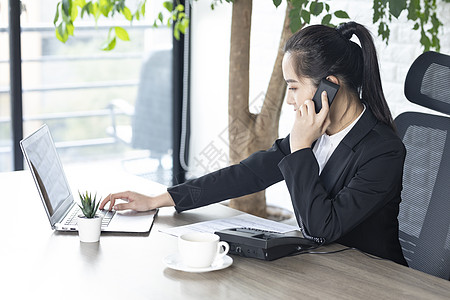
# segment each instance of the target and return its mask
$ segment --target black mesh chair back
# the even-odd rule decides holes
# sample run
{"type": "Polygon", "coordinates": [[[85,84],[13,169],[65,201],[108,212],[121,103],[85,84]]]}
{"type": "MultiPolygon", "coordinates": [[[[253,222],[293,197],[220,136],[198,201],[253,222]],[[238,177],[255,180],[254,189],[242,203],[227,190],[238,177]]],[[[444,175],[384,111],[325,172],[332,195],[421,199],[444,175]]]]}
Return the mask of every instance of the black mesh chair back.
{"type": "MultiPolygon", "coordinates": [[[[398,116],[395,120],[399,135],[403,139],[407,152],[404,169],[402,199],[399,216],[399,235],[404,255],[410,267],[447,280],[450,280],[450,118],[446,116],[433,115],[427,113],[407,112],[398,116]]],[[[445,114],[450,114],[450,56],[434,52],[426,52],[417,58],[408,72],[405,83],[405,95],[409,101],[445,114]]]]}
{"type": "Polygon", "coordinates": [[[137,149],[150,149],[150,156],[159,159],[172,148],[172,139],[170,138],[172,134],[172,120],[171,116],[172,108],[172,51],[169,49],[165,50],[159,50],[152,52],[143,64],[141,69],[140,82],[137,95],[132,123],[132,146],[137,149]]]}

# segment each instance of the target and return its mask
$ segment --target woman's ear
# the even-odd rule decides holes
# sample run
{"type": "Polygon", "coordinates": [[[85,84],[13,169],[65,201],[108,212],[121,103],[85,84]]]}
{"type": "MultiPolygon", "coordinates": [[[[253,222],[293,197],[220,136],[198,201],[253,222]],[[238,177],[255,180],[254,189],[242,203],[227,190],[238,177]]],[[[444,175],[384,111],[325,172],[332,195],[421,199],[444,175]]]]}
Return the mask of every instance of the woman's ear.
{"type": "Polygon", "coordinates": [[[340,85],[339,79],[335,76],[334,75],[330,75],[326,77],[326,81],[327,80],[336,84],[340,85]]]}

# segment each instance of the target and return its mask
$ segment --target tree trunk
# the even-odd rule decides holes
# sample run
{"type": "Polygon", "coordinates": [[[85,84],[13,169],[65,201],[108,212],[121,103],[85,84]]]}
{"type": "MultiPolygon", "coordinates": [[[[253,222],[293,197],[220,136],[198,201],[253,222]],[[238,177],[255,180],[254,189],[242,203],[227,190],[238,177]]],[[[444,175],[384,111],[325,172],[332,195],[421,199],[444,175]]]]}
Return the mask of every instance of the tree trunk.
{"type": "MultiPolygon", "coordinates": [[[[291,33],[289,26],[289,4],[287,9],[278,51],[274,66],[265,97],[263,106],[259,114],[251,114],[249,110],[249,78],[250,44],[252,0],[235,0],[233,4],[230,55],[229,86],[229,155],[231,164],[238,163],[256,151],[268,149],[278,136],[278,127],[281,110],[286,90],[286,85],[283,78],[281,65],[283,54],[283,47],[291,33]]],[[[266,217],[266,210],[265,191],[230,200],[230,206],[239,210],[263,217],[266,217]]]]}

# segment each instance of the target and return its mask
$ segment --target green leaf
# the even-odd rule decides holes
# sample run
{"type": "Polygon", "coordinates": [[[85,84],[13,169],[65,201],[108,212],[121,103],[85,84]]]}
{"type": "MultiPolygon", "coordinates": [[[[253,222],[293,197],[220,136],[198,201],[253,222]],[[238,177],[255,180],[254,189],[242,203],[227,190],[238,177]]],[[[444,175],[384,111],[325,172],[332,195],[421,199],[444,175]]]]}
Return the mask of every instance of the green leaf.
{"type": "Polygon", "coordinates": [[[291,0],[291,4],[293,7],[294,8],[299,8],[301,4],[300,5],[300,0],[291,0]]]}
{"type": "Polygon", "coordinates": [[[373,24],[374,24],[384,17],[384,8],[385,8],[380,1],[381,0],[374,0],[373,7],[373,18],[372,20],[373,24]]]}
{"type": "Polygon", "coordinates": [[[84,0],[74,0],[74,1],[76,4],[77,5],[80,7],[82,7],[86,5],[86,1],[84,0]]]}
{"type": "Polygon", "coordinates": [[[107,41],[102,45],[101,50],[105,51],[109,51],[115,48],[116,42],[116,37],[113,38],[107,41]]]}
{"type": "Polygon", "coordinates": [[[436,49],[437,52],[440,52],[440,42],[438,38],[436,37],[438,36],[433,35],[432,38],[432,47],[436,49]]]}
{"type": "Polygon", "coordinates": [[[180,40],[180,36],[179,23],[176,23],[173,30],[173,33],[176,40],[180,40]]]}
{"type": "Polygon", "coordinates": [[[282,0],[273,0],[273,3],[276,7],[277,9],[278,7],[282,2],[282,0]]]}
{"type": "Polygon", "coordinates": [[[300,8],[296,8],[292,9],[289,13],[289,17],[291,21],[291,23],[293,19],[300,18],[300,8]]]}
{"type": "Polygon", "coordinates": [[[108,41],[110,41],[114,36],[115,38],[115,32],[114,27],[110,27],[109,31],[108,32],[108,41]]]}
{"type": "Polygon", "coordinates": [[[61,11],[62,23],[66,23],[70,22],[70,16],[66,15],[63,11],[61,11]]]}
{"type": "Polygon", "coordinates": [[[418,30],[420,26],[419,23],[415,23],[414,27],[413,25],[413,30],[418,30]]]}
{"type": "Polygon", "coordinates": [[[67,30],[67,34],[71,36],[73,36],[74,28],[74,27],[72,23],[68,23],[66,26],[67,30]]]}
{"type": "Polygon", "coordinates": [[[312,15],[317,16],[321,14],[323,10],[324,6],[322,2],[319,2],[315,1],[317,2],[312,2],[310,6],[310,11],[312,15]]]}
{"type": "MultiPolygon", "coordinates": [[[[94,208],[93,213],[93,217],[94,217],[98,209],[100,202],[101,201],[98,201],[96,206],[94,208]]],[[[94,201],[94,206],[95,204],[95,199],[94,201]]]]}
{"type": "Polygon", "coordinates": [[[62,23],[60,28],[61,28],[60,34],[61,34],[65,42],[66,40],[67,42],[69,35],[68,37],[68,32],[67,28],[66,23],[62,23]]]}
{"type": "Polygon", "coordinates": [[[179,28],[182,33],[185,34],[187,29],[189,25],[189,20],[188,18],[184,18],[180,23],[180,27],[179,28]]]}
{"type": "Polygon", "coordinates": [[[173,10],[173,3],[170,1],[166,1],[163,3],[163,7],[164,7],[170,12],[174,11],[173,10]]]}
{"type": "Polygon", "coordinates": [[[302,27],[302,23],[300,18],[297,14],[297,16],[292,16],[290,19],[290,26],[289,24],[292,33],[298,32],[297,31],[302,27]]]}
{"type": "Polygon", "coordinates": [[[382,40],[385,40],[387,44],[389,39],[390,34],[390,30],[388,26],[385,22],[380,22],[378,29],[378,33],[382,38],[382,40]]]}
{"type": "Polygon", "coordinates": [[[432,32],[436,32],[437,34],[439,27],[443,25],[439,20],[437,17],[436,13],[432,13],[434,14],[431,17],[431,22],[432,26],[431,30],[432,32]]]}
{"type": "Polygon", "coordinates": [[[125,20],[132,21],[133,17],[131,12],[129,8],[128,7],[124,7],[123,11],[122,12],[124,16],[127,19],[125,20]]]}
{"type": "Polygon", "coordinates": [[[62,29],[62,25],[60,24],[59,26],[55,28],[55,34],[58,40],[59,40],[64,43],[67,41],[67,35],[65,35],[62,29]]]}
{"type": "Polygon", "coordinates": [[[78,14],[78,9],[76,5],[75,4],[72,6],[71,13],[71,18],[72,22],[77,18],[78,14]]]}
{"type": "Polygon", "coordinates": [[[146,3],[143,3],[141,8],[141,12],[142,16],[145,16],[146,10],[146,3]]]}
{"type": "Polygon", "coordinates": [[[322,19],[321,24],[324,25],[329,25],[332,18],[332,15],[330,14],[325,15],[322,19]]]}
{"type": "Polygon", "coordinates": [[[84,208],[78,204],[78,205],[81,210],[83,214],[83,215],[87,216],[88,215],[88,211],[87,213],[84,208]]]}
{"type": "Polygon", "coordinates": [[[97,22],[99,17],[100,17],[101,12],[99,8],[98,3],[93,3],[91,6],[91,12],[94,17],[96,22],[97,22]]]}
{"type": "Polygon", "coordinates": [[[121,27],[117,27],[119,26],[115,27],[115,32],[117,37],[124,41],[129,41],[130,39],[128,34],[126,30],[121,27]]]}
{"type": "Polygon", "coordinates": [[[108,18],[108,16],[111,10],[110,6],[106,5],[101,5],[99,6],[101,14],[103,14],[104,17],[108,18]]]}
{"type": "Polygon", "coordinates": [[[350,18],[348,14],[346,14],[348,13],[342,10],[337,10],[339,11],[334,12],[334,15],[339,18],[344,19],[348,19],[350,18]]]}
{"type": "Polygon", "coordinates": [[[79,190],[78,193],[81,201],[81,205],[82,206],[78,205],[82,211],[86,218],[91,218],[95,217],[95,215],[98,209],[100,202],[96,202],[97,197],[96,193],[92,198],[92,194],[86,191],[85,194],[81,194],[79,190]]]}
{"type": "Polygon", "coordinates": [[[306,10],[302,10],[301,13],[301,17],[305,22],[305,23],[309,24],[310,22],[310,12],[306,10]]]}
{"type": "Polygon", "coordinates": [[[176,10],[180,12],[184,11],[184,6],[182,4],[178,4],[176,7],[176,10]]]}
{"type": "Polygon", "coordinates": [[[305,5],[310,1],[308,0],[291,0],[291,5],[292,3],[293,8],[300,8],[305,5]]]}
{"type": "Polygon", "coordinates": [[[389,12],[396,18],[398,18],[402,11],[406,9],[407,7],[407,0],[389,0],[389,12]]]}
{"type": "Polygon", "coordinates": [[[413,20],[413,21],[417,20],[418,16],[418,14],[417,12],[420,6],[420,0],[411,0],[408,9],[408,13],[407,17],[409,20],[413,20]]]}
{"type": "Polygon", "coordinates": [[[61,2],[58,2],[55,15],[53,23],[54,23],[55,26],[59,18],[59,8],[61,4],[61,2]]]}
{"type": "Polygon", "coordinates": [[[158,16],[158,20],[162,23],[163,23],[163,16],[162,12],[159,12],[158,16]]]}
{"type": "Polygon", "coordinates": [[[72,15],[70,14],[71,6],[71,0],[63,0],[62,3],[62,9],[63,13],[67,16],[68,16],[72,15]]]}
{"type": "Polygon", "coordinates": [[[85,12],[89,15],[91,14],[90,9],[90,8],[92,4],[89,1],[89,3],[83,6],[82,9],[81,14],[81,18],[83,18],[85,12]]]}
{"type": "Polygon", "coordinates": [[[431,43],[430,39],[426,35],[424,31],[421,32],[421,37],[420,42],[424,47],[425,52],[430,50],[431,43]]]}

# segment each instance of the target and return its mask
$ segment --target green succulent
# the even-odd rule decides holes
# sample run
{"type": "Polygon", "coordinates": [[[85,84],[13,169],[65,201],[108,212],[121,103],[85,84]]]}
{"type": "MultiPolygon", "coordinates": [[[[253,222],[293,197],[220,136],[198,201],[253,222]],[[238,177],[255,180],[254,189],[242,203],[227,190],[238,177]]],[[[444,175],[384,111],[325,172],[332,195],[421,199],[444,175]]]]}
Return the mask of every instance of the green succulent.
{"type": "Polygon", "coordinates": [[[88,193],[86,190],[85,194],[81,194],[79,191],[78,193],[81,200],[81,205],[78,204],[83,213],[86,218],[94,218],[98,208],[100,202],[99,201],[96,205],[96,194],[92,197],[91,193],[88,193]]]}

